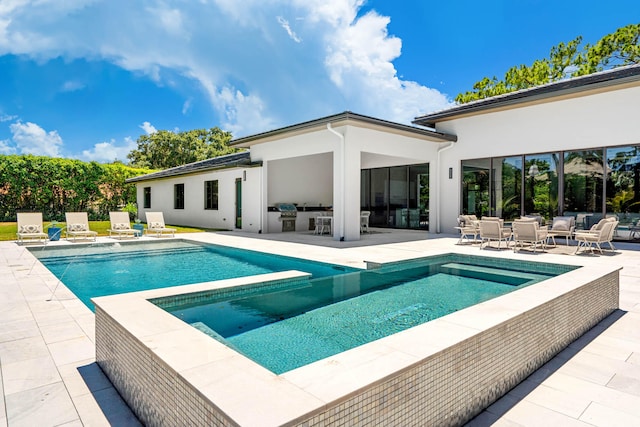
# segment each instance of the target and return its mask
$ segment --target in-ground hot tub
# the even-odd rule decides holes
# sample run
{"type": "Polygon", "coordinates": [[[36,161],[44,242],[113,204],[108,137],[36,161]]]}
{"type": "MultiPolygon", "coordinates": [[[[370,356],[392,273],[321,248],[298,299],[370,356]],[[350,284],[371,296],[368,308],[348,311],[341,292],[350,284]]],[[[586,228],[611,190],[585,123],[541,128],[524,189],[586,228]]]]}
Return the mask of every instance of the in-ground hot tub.
{"type": "Polygon", "coordinates": [[[258,426],[343,424],[348,425],[458,425],[470,419],[618,307],[618,268],[586,266],[561,275],[287,372],[277,375],[178,319],[151,302],[171,298],[208,299],[213,294],[244,292],[249,287],[253,289],[291,286],[291,281],[308,280],[308,275],[298,272],[286,272],[106,297],[96,298],[96,357],[99,364],[141,420],[151,425],[227,425],[258,426]]]}

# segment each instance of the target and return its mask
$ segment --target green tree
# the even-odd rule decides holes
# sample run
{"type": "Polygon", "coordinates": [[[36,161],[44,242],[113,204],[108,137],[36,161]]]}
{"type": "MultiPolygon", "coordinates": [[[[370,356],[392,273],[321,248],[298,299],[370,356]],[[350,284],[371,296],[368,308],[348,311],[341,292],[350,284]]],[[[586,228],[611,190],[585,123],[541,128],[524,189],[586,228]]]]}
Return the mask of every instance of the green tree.
{"type": "Polygon", "coordinates": [[[455,99],[457,103],[462,104],[535,86],[560,80],[569,77],[589,74],[609,68],[626,65],[640,63],[640,24],[633,24],[620,28],[613,33],[605,36],[594,45],[586,44],[581,50],[580,45],[582,41],[581,36],[567,43],[561,43],[551,48],[549,58],[537,60],[530,65],[521,65],[510,68],[502,79],[484,77],[473,85],[473,90],[458,94],[455,99]]]}
{"type": "Polygon", "coordinates": [[[237,149],[229,147],[228,143],[231,139],[231,134],[216,127],[209,129],[200,129],[178,132],[161,130],[148,135],[142,135],[137,140],[137,149],[132,150],[127,156],[132,166],[156,169],[164,169],[178,166],[238,151],[237,149]]]}

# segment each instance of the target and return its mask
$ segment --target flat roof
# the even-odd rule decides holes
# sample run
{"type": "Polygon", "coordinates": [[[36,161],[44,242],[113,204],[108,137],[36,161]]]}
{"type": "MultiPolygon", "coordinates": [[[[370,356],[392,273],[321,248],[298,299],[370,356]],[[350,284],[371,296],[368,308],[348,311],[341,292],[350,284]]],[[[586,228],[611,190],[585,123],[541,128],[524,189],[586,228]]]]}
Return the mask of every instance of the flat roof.
{"type": "Polygon", "coordinates": [[[234,153],[196,162],[191,163],[140,176],[127,179],[125,182],[128,183],[138,182],[187,174],[198,172],[202,172],[210,170],[244,166],[246,167],[262,163],[252,163],[250,157],[250,152],[247,150],[238,153],[234,153]]]}
{"type": "Polygon", "coordinates": [[[615,87],[627,84],[638,84],[640,80],[640,64],[636,64],[603,71],[583,76],[566,79],[508,93],[463,104],[447,109],[416,117],[413,124],[435,128],[436,123],[466,116],[480,114],[494,111],[498,109],[515,108],[526,103],[538,102],[564,96],[579,96],[584,95],[589,91],[613,90],[615,87]]]}
{"type": "Polygon", "coordinates": [[[435,142],[441,142],[456,141],[458,137],[430,129],[397,123],[355,113],[348,111],[320,118],[249,136],[239,138],[231,141],[229,145],[241,147],[249,147],[254,144],[275,140],[287,134],[296,134],[309,132],[323,128],[329,123],[333,126],[350,125],[379,129],[412,136],[419,136],[425,139],[435,142]]]}

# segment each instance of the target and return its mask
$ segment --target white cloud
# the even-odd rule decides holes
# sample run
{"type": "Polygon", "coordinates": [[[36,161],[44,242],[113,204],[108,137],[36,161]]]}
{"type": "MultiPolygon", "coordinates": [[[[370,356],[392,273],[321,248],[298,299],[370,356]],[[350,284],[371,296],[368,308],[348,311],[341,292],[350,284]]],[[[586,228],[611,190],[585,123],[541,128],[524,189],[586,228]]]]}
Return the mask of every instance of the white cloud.
{"type": "Polygon", "coordinates": [[[137,148],[137,143],[131,137],[126,137],[123,144],[118,145],[114,140],[98,143],[94,145],[91,150],[83,150],[81,156],[79,156],[82,160],[89,161],[95,161],[105,163],[109,163],[118,160],[127,163],[127,154],[132,150],[137,148]]]}
{"type": "Polygon", "coordinates": [[[9,140],[0,140],[0,154],[8,155],[11,154],[15,154],[16,152],[16,148],[10,145],[9,146],[10,142],[9,140]]]}
{"type": "Polygon", "coordinates": [[[68,80],[70,81],[65,81],[61,88],[62,93],[63,92],[72,92],[83,89],[85,86],[84,84],[78,81],[68,80]]]}
{"type": "Polygon", "coordinates": [[[157,132],[157,130],[150,122],[146,121],[141,125],[139,127],[144,130],[146,134],[150,135],[151,134],[157,132]]]}
{"type": "Polygon", "coordinates": [[[60,157],[60,149],[63,145],[63,141],[57,131],[46,131],[38,125],[30,122],[25,123],[17,122],[10,125],[10,130],[13,134],[12,138],[16,145],[17,151],[23,154],[46,155],[44,156],[60,157]]]}
{"type": "Polygon", "coordinates": [[[14,115],[0,114],[0,122],[12,121],[18,118],[18,116],[14,115]]]}
{"type": "Polygon", "coordinates": [[[280,16],[276,18],[278,22],[285,30],[291,39],[298,43],[299,43],[303,40],[291,29],[289,22],[287,20],[280,16]]]}
{"type": "Polygon", "coordinates": [[[193,100],[192,98],[188,98],[183,104],[182,110],[181,111],[183,115],[186,115],[191,109],[193,100]]]}
{"type": "MultiPolygon", "coordinates": [[[[401,55],[402,40],[388,33],[389,17],[372,12],[359,16],[365,0],[217,0],[194,2],[162,0],[149,7],[142,3],[123,0],[79,0],[75,2],[32,0],[13,1],[9,7],[3,0],[0,9],[0,54],[23,54],[42,61],[54,58],[104,60],[136,73],[142,73],[158,84],[177,90],[176,77],[197,82],[208,98],[222,126],[233,131],[236,137],[347,110],[407,123],[418,115],[448,106],[449,100],[437,90],[400,78],[393,62],[401,55]],[[283,43],[282,28],[297,43],[283,43]],[[296,16],[294,30],[284,16],[296,16]]],[[[183,104],[183,114],[191,108],[191,100],[183,104]]]]}

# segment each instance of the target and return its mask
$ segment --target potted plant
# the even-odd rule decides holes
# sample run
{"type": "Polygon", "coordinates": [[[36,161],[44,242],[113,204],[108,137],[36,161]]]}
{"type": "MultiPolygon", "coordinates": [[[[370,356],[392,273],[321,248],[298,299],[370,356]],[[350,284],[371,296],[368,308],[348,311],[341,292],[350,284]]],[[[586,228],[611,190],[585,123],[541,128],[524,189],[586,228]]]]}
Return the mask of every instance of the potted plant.
{"type": "Polygon", "coordinates": [[[136,217],[134,220],[133,229],[138,231],[139,235],[142,236],[144,229],[144,227],[140,219],[136,217]]]}
{"type": "Polygon", "coordinates": [[[58,226],[58,221],[52,220],[49,225],[47,231],[48,236],[50,241],[59,241],[62,229],[62,228],[58,226]]]}

